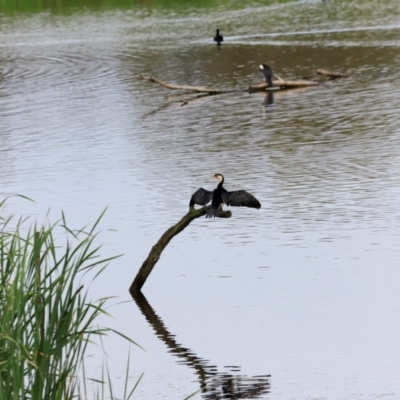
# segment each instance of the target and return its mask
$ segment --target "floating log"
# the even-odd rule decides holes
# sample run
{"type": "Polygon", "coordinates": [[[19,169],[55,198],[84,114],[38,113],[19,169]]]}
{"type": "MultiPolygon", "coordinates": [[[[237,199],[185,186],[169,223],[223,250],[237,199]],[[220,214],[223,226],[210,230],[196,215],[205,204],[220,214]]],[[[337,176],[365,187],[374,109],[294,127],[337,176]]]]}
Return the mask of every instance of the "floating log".
{"type": "Polygon", "coordinates": [[[317,73],[318,75],[322,75],[327,76],[333,78],[348,77],[348,75],[343,73],[330,71],[329,70],[319,69],[318,68],[317,73]]]}
{"type": "MultiPolygon", "coordinates": [[[[167,246],[171,239],[183,230],[195,219],[205,215],[207,212],[209,207],[205,206],[198,209],[191,208],[187,214],[176,224],[170,227],[161,237],[158,242],[154,245],[145,261],[143,263],[130,287],[129,291],[133,297],[134,291],[140,291],[155,265],[158,261],[164,248],[167,246]]],[[[223,211],[219,214],[221,218],[231,218],[231,211],[223,211]]]]}
{"type": "Polygon", "coordinates": [[[146,80],[158,84],[168,89],[177,90],[186,90],[203,93],[207,93],[211,95],[216,94],[230,93],[239,92],[246,92],[247,90],[246,88],[232,89],[226,89],[210,87],[203,86],[181,85],[167,83],[149,75],[144,75],[140,74],[137,79],[146,80]]]}
{"type": "Polygon", "coordinates": [[[225,89],[203,86],[182,85],[178,85],[161,81],[153,76],[140,74],[138,78],[147,81],[155,83],[167,89],[176,90],[189,90],[193,92],[204,93],[210,95],[227,93],[250,92],[262,91],[264,90],[291,89],[305,87],[316,86],[320,84],[320,82],[305,80],[288,81],[279,77],[275,74],[274,74],[278,79],[273,80],[274,86],[269,88],[267,82],[264,82],[257,85],[250,85],[246,88],[229,89],[225,89]]]}
{"type": "MultiPolygon", "coordinates": [[[[285,80],[279,79],[281,80],[273,80],[273,84],[274,86],[269,90],[274,90],[274,88],[286,89],[293,88],[307,87],[319,85],[320,83],[315,81],[303,80],[299,80],[291,81],[285,80]]],[[[266,81],[262,83],[257,85],[249,85],[248,87],[248,91],[250,92],[259,91],[267,89],[268,85],[266,81]]]]}

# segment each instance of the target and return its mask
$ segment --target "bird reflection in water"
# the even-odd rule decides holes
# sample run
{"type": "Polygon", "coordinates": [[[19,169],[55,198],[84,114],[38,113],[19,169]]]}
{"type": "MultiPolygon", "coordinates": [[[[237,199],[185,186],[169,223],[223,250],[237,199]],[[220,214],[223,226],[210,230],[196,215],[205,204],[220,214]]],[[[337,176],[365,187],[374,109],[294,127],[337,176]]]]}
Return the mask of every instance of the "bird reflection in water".
{"type": "Polygon", "coordinates": [[[265,96],[262,104],[265,108],[272,107],[274,102],[273,92],[272,91],[268,91],[265,96]]]}
{"type": "Polygon", "coordinates": [[[200,383],[202,398],[208,400],[218,400],[263,399],[270,390],[270,375],[263,375],[251,377],[247,376],[234,374],[240,371],[240,367],[235,366],[227,367],[228,372],[218,372],[217,367],[209,365],[207,360],[197,357],[193,351],[178,344],[174,335],[172,335],[150,305],[145,297],[140,291],[136,291],[133,295],[135,301],[140,310],[155,332],[157,337],[163,341],[173,355],[179,358],[179,363],[187,365],[194,369],[200,383]]]}

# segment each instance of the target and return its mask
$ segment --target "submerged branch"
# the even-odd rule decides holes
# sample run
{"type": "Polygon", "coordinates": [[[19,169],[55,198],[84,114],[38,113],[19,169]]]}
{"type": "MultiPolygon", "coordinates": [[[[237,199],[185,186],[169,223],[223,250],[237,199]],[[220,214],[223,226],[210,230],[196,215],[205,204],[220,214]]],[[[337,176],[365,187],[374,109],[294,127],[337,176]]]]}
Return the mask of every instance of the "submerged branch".
{"type": "MultiPolygon", "coordinates": [[[[173,90],[187,90],[200,93],[204,93],[207,95],[211,95],[229,93],[262,91],[268,88],[267,82],[264,82],[257,85],[248,85],[247,88],[229,89],[223,89],[219,88],[202,86],[182,85],[168,83],[160,80],[152,76],[140,74],[137,79],[145,80],[159,85],[165,88],[173,90]]],[[[277,79],[273,80],[273,84],[274,88],[270,88],[271,90],[281,89],[285,89],[305,87],[315,86],[320,84],[319,82],[308,80],[285,80],[274,74],[277,79]]]]}
{"type": "MultiPolygon", "coordinates": [[[[158,261],[162,252],[174,236],[175,236],[183,230],[195,219],[205,215],[209,208],[205,206],[199,209],[192,208],[178,223],[170,227],[161,237],[158,242],[154,245],[145,261],[143,263],[130,287],[129,291],[133,297],[134,291],[140,291],[155,265],[158,261]]],[[[231,211],[221,211],[220,216],[223,218],[231,218],[231,211]]]]}
{"type": "Polygon", "coordinates": [[[318,69],[317,72],[318,75],[322,75],[327,76],[333,78],[348,77],[348,75],[343,73],[326,70],[320,69],[318,69]]]}

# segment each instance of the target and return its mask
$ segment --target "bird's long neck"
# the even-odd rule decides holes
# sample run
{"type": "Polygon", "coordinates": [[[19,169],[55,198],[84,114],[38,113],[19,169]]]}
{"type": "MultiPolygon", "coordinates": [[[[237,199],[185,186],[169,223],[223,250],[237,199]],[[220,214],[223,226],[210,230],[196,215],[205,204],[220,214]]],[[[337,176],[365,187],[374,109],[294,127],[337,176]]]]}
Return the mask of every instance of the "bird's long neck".
{"type": "Polygon", "coordinates": [[[219,189],[221,189],[223,185],[224,181],[224,178],[222,178],[222,179],[219,183],[217,187],[219,189]]]}

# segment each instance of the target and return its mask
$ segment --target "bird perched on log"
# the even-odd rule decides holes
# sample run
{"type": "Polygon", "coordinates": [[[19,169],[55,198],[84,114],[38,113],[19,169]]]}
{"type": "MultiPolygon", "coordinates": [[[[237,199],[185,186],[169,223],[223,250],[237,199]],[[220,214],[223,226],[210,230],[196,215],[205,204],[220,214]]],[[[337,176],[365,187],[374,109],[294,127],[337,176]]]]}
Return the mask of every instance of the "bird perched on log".
{"type": "Polygon", "coordinates": [[[191,196],[189,207],[193,208],[195,204],[206,206],[211,200],[211,205],[207,211],[206,218],[219,217],[223,204],[230,206],[244,206],[259,209],[261,206],[260,202],[251,194],[244,190],[228,191],[223,187],[224,181],[224,176],[218,173],[213,176],[219,181],[217,188],[212,191],[210,191],[200,188],[191,196]]]}
{"type": "Polygon", "coordinates": [[[261,64],[259,67],[259,69],[263,72],[265,79],[267,83],[267,87],[273,87],[273,83],[272,78],[273,73],[271,68],[265,64],[261,64]]]}
{"type": "Polygon", "coordinates": [[[217,41],[217,45],[220,46],[221,42],[223,42],[223,36],[220,34],[219,29],[216,29],[216,34],[214,38],[213,39],[216,43],[217,41]]]}

